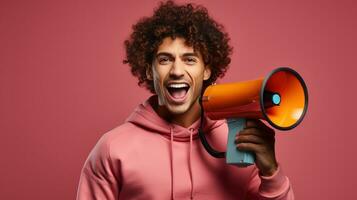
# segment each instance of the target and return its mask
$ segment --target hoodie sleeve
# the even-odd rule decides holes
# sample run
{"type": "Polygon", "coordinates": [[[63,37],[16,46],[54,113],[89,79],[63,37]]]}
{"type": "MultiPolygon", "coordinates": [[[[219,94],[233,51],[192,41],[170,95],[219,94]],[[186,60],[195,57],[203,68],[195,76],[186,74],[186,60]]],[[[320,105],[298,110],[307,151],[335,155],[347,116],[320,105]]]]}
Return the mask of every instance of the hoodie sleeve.
{"type": "Polygon", "coordinates": [[[289,179],[283,173],[279,165],[277,171],[273,175],[268,177],[260,175],[258,170],[255,166],[253,171],[252,176],[250,183],[248,187],[248,194],[249,200],[294,200],[294,196],[292,188],[289,179]]]}
{"type": "Polygon", "coordinates": [[[89,155],[85,163],[81,173],[77,194],[77,200],[82,200],[103,199],[114,200],[119,199],[120,183],[119,175],[120,171],[120,161],[113,162],[110,155],[110,144],[108,139],[104,135],[98,142],[94,148],[89,155]]]}

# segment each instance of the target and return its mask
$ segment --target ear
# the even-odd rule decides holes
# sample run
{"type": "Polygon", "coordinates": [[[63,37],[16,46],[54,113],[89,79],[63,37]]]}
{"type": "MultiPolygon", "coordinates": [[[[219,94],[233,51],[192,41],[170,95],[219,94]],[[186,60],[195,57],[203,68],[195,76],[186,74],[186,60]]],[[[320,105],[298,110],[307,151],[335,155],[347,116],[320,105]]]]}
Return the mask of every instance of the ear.
{"type": "Polygon", "coordinates": [[[147,79],[152,81],[153,80],[152,73],[152,67],[149,65],[147,65],[146,70],[146,77],[147,79]]]}
{"type": "Polygon", "coordinates": [[[203,79],[206,80],[208,80],[209,79],[211,75],[211,71],[210,66],[205,66],[203,79]]]}

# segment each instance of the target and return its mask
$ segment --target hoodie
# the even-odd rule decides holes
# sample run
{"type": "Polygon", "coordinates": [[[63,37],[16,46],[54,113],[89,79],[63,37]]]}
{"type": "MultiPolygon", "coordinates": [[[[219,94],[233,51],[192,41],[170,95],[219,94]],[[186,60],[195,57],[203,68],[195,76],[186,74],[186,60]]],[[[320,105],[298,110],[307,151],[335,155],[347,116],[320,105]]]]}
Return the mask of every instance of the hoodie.
{"type": "MultiPolygon", "coordinates": [[[[266,177],[259,175],[258,170],[255,165],[244,168],[226,164],[225,159],[218,159],[209,155],[201,144],[197,134],[200,123],[200,119],[187,128],[168,122],[158,116],[152,107],[154,101],[157,101],[157,96],[153,96],[135,109],[125,123],[104,134],[97,143],[87,158],[81,173],[77,194],[77,200],[106,199],[160,199],[196,199],[213,200],[248,199],[255,200],[262,199],[291,200],[295,198],[288,178],[283,173],[280,163],[277,170],[272,176],[266,177]]],[[[228,128],[225,120],[214,121],[206,117],[203,130],[209,142],[217,149],[224,151],[226,147],[228,128]]]]}

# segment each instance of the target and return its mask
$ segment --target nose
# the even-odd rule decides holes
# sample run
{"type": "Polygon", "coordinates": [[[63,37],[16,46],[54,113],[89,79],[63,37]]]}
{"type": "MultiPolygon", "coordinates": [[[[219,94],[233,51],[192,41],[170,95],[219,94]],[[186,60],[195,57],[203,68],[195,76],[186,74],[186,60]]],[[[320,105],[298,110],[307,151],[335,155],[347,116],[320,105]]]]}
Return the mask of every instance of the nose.
{"type": "Polygon", "coordinates": [[[170,73],[169,73],[172,78],[180,78],[184,76],[185,69],[183,68],[185,67],[184,64],[177,60],[175,60],[172,65],[170,71],[170,73]]]}

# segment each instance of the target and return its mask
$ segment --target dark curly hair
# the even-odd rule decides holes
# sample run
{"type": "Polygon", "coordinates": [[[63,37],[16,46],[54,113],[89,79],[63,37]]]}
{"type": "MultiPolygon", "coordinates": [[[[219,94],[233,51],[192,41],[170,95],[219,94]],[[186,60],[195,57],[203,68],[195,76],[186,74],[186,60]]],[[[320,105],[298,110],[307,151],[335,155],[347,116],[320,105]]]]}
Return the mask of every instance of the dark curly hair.
{"type": "Polygon", "coordinates": [[[181,37],[185,39],[186,44],[199,51],[202,55],[205,66],[210,66],[211,72],[211,76],[208,80],[204,82],[204,88],[211,84],[219,77],[223,77],[231,60],[230,56],[232,52],[232,48],[228,43],[230,39],[224,30],[223,26],[215,21],[209,16],[206,7],[191,4],[179,5],[172,1],[162,2],[154,12],[153,16],[140,19],[133,27],[133,31],[129,39],[125,41],[126,57],[123,62],[130,65],[132,74],[139,79],[138,85],[144,86],[153,93],[155,93],[153,82],[146,77],[146,71],[147,67],[151,67],[155,53],[165,37],[170,37],[173,39],[177,37],[181,37]]]}

